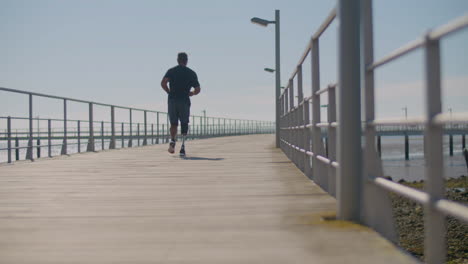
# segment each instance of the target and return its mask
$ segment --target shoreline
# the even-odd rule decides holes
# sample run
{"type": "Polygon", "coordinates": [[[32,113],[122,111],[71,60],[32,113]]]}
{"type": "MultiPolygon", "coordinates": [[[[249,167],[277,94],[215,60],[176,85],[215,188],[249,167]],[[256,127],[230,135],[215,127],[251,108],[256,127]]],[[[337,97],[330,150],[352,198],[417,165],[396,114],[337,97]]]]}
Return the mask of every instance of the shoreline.
{"type": "MultiPolygon", "coordinates": [[[[423,218],[424,210],[421,205],[390,192],[393,209],[393,213],[396,229],[398,233],[398,246],[420,260],[424,261],[424,222],[423,218]]],[[[447,257],[446,262],[451,264],[468,263],[468,224],[456,219],[452,217],[446,217],[446,224],[447,230],[446,235],[447,257]]],[[[445,184],[446,188],[445,197],[450,200],[468,204],[468,179],[467,175],[462,175],[457,178],[450,178],[445,180],[445,184]]],[[[424,185],[424,180],[408,182],[404,180],[397,181],[406,186],[418,189],[422,189],[424,185]]]]}

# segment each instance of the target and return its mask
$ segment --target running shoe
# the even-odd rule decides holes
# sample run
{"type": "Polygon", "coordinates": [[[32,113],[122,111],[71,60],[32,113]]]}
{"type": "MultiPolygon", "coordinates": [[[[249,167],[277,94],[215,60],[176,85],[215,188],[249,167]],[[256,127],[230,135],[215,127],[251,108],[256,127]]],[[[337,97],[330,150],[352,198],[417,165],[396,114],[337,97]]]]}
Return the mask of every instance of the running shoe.
{"type": "Polygon", "coordinates": [[[186,153],[185,152],[185,147],[186,146],[182,145],[180,151],[180,155],[181,157],[185,157],[186,153]]]}
{"type": "Polygon", "coordinates": [[[171,140],[170,144],[169,145],[168,152],[172,154],[175,152],[175,148],[176,142],[171,140]]]}

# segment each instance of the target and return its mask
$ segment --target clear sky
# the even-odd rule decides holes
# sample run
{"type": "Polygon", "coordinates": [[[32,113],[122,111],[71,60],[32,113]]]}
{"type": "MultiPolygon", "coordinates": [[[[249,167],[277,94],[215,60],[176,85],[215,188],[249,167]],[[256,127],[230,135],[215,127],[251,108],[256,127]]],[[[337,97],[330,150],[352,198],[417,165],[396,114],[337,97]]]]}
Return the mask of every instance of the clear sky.
{"type": "MultiPolygon", "coordinates": [[[[250,119],[274,120],[274,74],[262,71],[266,67],[274,68],[274,26],[260,27],[249,22],[253,16],[274,20],[274,9],[281,9],[281,35],[282,85],[286,84],[310,37],[328,14],[336,2],[327,0],[279,1],[266,0],[256,1],[239,0],[235,1],[205,0],[192,1],[94,0],[0,0],[0,86],[101,102],[166,111],[166,95],[160,87],[160,80],[168,68],[175,66],[177,52],[184,51],[189,54],[189,66],[198,73],[203,93],[192,99],[192,113],[199,114],[205,108],[208,115],[250,119]]],[[[375,57],[379,58],[406,43],[419,37],[430,28],[441,25],[468,12],[468,0],[374,0],[375,57]]],[[[423,52],[416,52],[377,71],[377,114],[383,117],[402,116],[402,107],[408,106],[409,115],[421,115],[424,108],[423,75],[423,52]]],[[[444,88],[444,111],[451,107],[455,111],[468,111],[468,29],[442,41],[442,52],[444,88]]],[[[336,21],[323,37],[320,48],[321,70],[321,87],[336,80],[336,21]]],[[[26,97],[9,95],[0,92],[0,115],[26,115],[26,97]]],[[[61,103],[43,99],[34,106],[41,115],[61,115],[61,103]]],[[[306,94],[310,92],[310,74],[305,73],[306,94]]],[[[87,106],[77,106],[70,111],[85,113],[87,106]]]]}

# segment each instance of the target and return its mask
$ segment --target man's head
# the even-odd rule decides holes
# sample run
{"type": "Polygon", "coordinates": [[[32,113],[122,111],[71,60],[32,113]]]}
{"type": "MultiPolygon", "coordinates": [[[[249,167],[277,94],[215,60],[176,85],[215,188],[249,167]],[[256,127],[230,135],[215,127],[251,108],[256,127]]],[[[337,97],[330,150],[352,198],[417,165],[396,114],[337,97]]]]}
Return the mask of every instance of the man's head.
{"type": "Polygon", "coordinates": [[[185,52],[182,52],[178,53],[177,61],[179,65],[185,65],[183,66],[187,65],[188,57],[186,53],[185,52]]]}

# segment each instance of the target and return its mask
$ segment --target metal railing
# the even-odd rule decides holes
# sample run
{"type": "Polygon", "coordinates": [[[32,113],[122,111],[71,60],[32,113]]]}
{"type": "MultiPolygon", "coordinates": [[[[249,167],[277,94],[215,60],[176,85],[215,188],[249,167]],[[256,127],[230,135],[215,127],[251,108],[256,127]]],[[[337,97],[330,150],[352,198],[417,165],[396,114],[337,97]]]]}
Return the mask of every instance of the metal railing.
{"type": "MultiPolygon", "coordinates": [[[[53,148],[60,148],[60,155],[82,152],[82,146],[88,152],[96,151],[98,145],[101,150],[138,146],[142,146],[169,142],[169,119],[167,113],[158,111],[121,106],[89,101],[0,87],[0,92],[14,93],[27,95],[29,99],[29,117],[0,116],[0,122],[6,122],[6,132],[0,132],[0,143],[6,142],[6,147],[0,146],[0,155],[6,152],[6,162],[10,163],[14,160],[20,160],[20,150],[26,150],[25,159],[30,160],[41,157],[41,149],[46,148],[48,157],[53,157],[53,148]],[[63,118],[33,118],[33,97],[51,98],[63,101],[63,118]],[[68,119],[67,106],[69,102],[88,104],[88,120],[68,119]],[[110,109],[110,121],[95,121],[94,106],[103,106],[110,109]],[[115,109],[128,110],[128,122],[116,122],[115,109]],[[41,122],[47,122],[46,131],[34,131],[34,121],[41,122]],[[28,129],[14,128],[12,121],[27,121],[29,125],[28,129]],[[143,122],[133,122],[135,112],[143,113],[143,122]],[[75,150],[70,152],[69,146],[76,146],[75,150]],[[47,144],[41,144],[41,140],[45,140],[47,144]],[[69,127],[70,123],[74,123],[74,127],[69,127]]],[[[191,140],[201,138],[253,134],[275,133],[274,122],[200,116],[190,115],[191,124],[187,139],[191,140]]]]}
{"type": "Polygon", "coordinates": [[[456,123],[459,134],[467,133],[468,113],[446,114],[441,112],[440,39],[461,29],[468,27],[468,14],[428,33],[425,36],[398,49],[382,59],[373,61],[372,0],[362,0],[359,5],[354,1],[338,0],[338,5],[331,12],[313,35],[306,48],[284,91],[280,96],[281,106],[280,130],[281,148],[284,152],[305,174],[337,199],[338,205],[337,212],[339,219],[355,221],[370,226],[391,240],[396,241],[396,235],[389,192],[408,198],[425,206],[425,260],[429,263],[443,263],[445,258],[445,215],[452,216],[468,223],[468,206],[444,199],[444,181],[442,139],[444,129],[456,123]],[[383,120],[375,119],[374,108],[374,72],[377,68],[418,48],[423,48],[425,52],[427,106],[425,118],[398,118],[383,120]],[[383,178],[382,162],[376,148],[376,128],[381,128],[386,126],[405,126],[423,130],[426,144],[425,157],[428,168],[426,177],[425,191],[416,190],[383,178]],[[321,36],[336,17],[338,21],[338,82],[320,89],[319,41],[321,36]],[[302,71],[303,64],[309,55],[311,61],[312,93],[310,97],[304,98],[302,71]],[[320,98],[321,94],[328,94],[328,120],[324,122],[320,120],[321,116],[320,98]],[[327,128],[326,143],[328,151],[325,151],[321,128],[327,128]],[[361,93],[364,99],[364,112],[365,120],[361,120],[361,93]],[[295,106],[295,91],[299,100],[295,106]]]}

